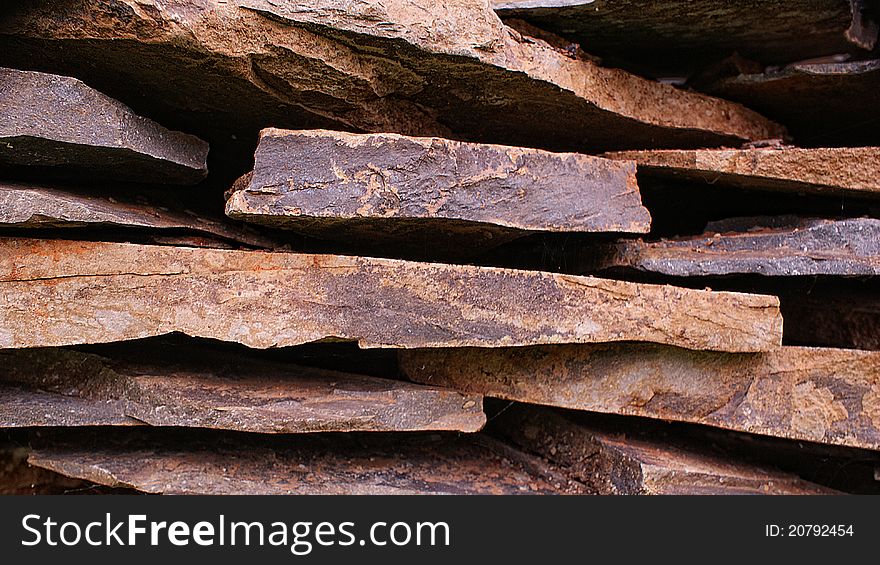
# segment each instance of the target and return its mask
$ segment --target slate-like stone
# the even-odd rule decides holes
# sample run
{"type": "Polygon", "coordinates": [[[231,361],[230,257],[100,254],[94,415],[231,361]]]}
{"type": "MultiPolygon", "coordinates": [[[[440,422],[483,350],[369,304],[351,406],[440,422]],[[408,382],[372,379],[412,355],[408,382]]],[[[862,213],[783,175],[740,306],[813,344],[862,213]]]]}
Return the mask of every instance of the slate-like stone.
{"type": "Polygon", "coordinates": [[[242,138],[269,126],[293,129],[320,128],[440,136],[487,142],[565,150],[720,146],[782,136],[782,128],[740,105],[675,88],[576,58],[503,25],[487,3],[460,0],[438,3],[431,0],[399,0],[363,3],[324,0],[306,3],[249,0],[221,3],[211,0],[31,0],[14,1],[0,23],[0,64],[74,75],[159,119],[202,136],[216,146],[228,141],[231,132],[242,138]]]}
{"type": "Polygon", "coordinates": [[[563,470],[598,494],[627,495],[782,495],[835,494],[834,490],[803,480],[796,476],[765,465],[758,465],[715,448],[707,438],[683,438],[662,430],[645,430],[636,425],[618,425],[611,429],[577,421],[548,410],[521,406],[499,414],[498,426],[503,428],[504,435],[524,449],[537,454],[560,466],[563,470]]]}
{"type": "Polygon", "coordinates": [[[491,0],[491,5],[504,20],[522,19],[539,28],[562,36],[603,59],[606,65],[632,69],[657,77],[687,77],[713,63],[735,53],[767,65],[780,65],[813,58],[843,54],[863,55],[876,45],[878,29],[875,19],[863,0],[774,0],[723,2],[708,0],[667,0],[660,2],[641,0],[491,0]]]}
{"type": "Polygon", "coordinates": [[[364,347],[398,347],[507,346],[555,343],[634,340],[668,343],[691,348],[736,351],[763,351],[780,345],[782,325],[776,297],[706,291],[557,274],[493,268],[326,255],[183,248],[113,243],[48,240],[2,239],[0,249],[0,348],[55,346],[128,340],[176,332],[264,348],[331,339],[357,341],[364,347]]]}
{"type": "Polygon", "coordinates": [[[787,147],[767,149],[721,149],[628,151],[605,154],[610,158],[637,161],[640,177],[654,177],[746,189],[806,193],[834,196],[841,195],[880,198],[880,147],[853,147],[808,149],[787,147]]]}
{"type": "Polygon", "coordinates": [[[446,349],[399,352],[403,372],[414,381],[492,397],[572,409],[689,422],[757,434],[878,450],[880,443],[880,352],[787,346],[764,354],[726,354],[691,351],[673,347],[629,343],[493,349],[446,349]]]}
{"type": "Polygon", "coordinates": [[[211,356],[197,361],[159,362],[132,352],[120,358],[110,358],[58,348],[0,351],[0,427],[98,426],[147,424],[153,426],[197,427],[264,433],[443,430],[475,432],[485,423],[481,397],[397,381],[285,364],[277,364],[213,352],[211,356]]]}
{"type": "Polygon", "coordinates": [[[247,495],[286,494],[395,494],[576,494],[584,492],[583,484],[573,481],[542,460],[507,447],[484,436],[418,433],[402,434],[314,434],[280,438],[187,433],[153,430],[130,430],[126,433],[80,434],[46,432],[36,441],[27,461],[34,466],[106,486],[132,488],[152,494],[224,494],[247,495]]]}
{"type": "Polygon", "coordinates": [[[256,153],[254,171],[237,184],[226,204],[226,213],[233,218],[289,229],[308,235],[351,242],[367,242],[376,246],[423,247],[426,240],[441,245],[457,242],[456,248],[488,248],[533,232],[615,232],[646,233],[650,228],[650,214],[641,204],[633,164],[577,154],[562,154],[530,149],[460,142],[437,138],[408,137],[392,134],[354,134],[326,131],[290,131],[271,129],[262,132],[256,153]]]}
{"type": "Polygon", "coordinates": [[[28,71],[0,68],[0,168],[28,169],[27,174],[109,179],[149,183],[195,184],[207,175],[207,143],[191,135],[169,130],[152,121],[137,115],[124,105],[93,89],[75,78],[28,71]]]}
{"type": "Polygon", "coordinates": [[[605,268],[625,268],[672,276],[692,277],[754,274],[778,277],[807,276],[870,276],[880,274],[880,220],[869,218],[830,220],[782,217],[778,218],[742,218],[710,223],[705,233],[699,236],[652,241],[622,240],[605,248],[594,267],[605,268]]]}

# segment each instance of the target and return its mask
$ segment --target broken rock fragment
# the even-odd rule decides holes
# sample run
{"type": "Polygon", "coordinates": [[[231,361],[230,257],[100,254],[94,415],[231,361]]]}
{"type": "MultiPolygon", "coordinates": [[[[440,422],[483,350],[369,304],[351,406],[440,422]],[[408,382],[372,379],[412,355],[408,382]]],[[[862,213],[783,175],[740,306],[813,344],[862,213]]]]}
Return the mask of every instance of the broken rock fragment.
{"type": "Polygon", "coordinates": [[[75,78],[0,67],[0,167],[26,170],[28,175],[43,174],[157,183],[194,184],[203,179],[207,172],[206,159],[209,146],[196,137],[167,129],[132,112],[128,107],[91,88],[75,78]]]}

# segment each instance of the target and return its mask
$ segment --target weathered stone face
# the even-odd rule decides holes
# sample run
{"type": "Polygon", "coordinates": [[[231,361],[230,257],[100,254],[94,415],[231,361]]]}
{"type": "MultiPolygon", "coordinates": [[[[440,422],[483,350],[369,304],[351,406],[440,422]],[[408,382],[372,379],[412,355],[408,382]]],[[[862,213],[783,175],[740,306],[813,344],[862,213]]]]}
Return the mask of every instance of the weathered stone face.
{"type": "Polygon", "coordinates": [[[542,42],[529,39],[503,25],[486,4],[462,0],[440,3],[417,0],[356,4],[327,0],[305,4],[248,0],[218,4],[212,1],[45,0],[16,3],[0,21],[0,63],[75,75],[167,124],[195,132],[218,146],[229,141],[229,132],[250,136],[263,127],[320,128],[450,136],[466,140],[571,150],[646,147],[686,147],[727,145],[780,136],[783,129],[738,105],[681,90],[572,58],[542,42]]]}
{"type": "Polygon", "coordinates": [[[129,108],[70,77],[0,68],[0,167],[26,169],[25,174],[41,173],[70,178],[82,177],[157,183],[193,184],[206,177],[208,144],[193,136],[168,130],[150,120],[135,115],[129,108]]]}
{"type": "Polygon", "coordinates": [[[734,2],[679,0],[652,2],[641,0],[598,0],[574,2],[570,0],[493,0],[489,3],[504,20],[522,19],[543,30],[556,33],[593,54],[602,57],[606,65],[630,69],[656,77],[687,77],[722,59],[736,53],[765,65],[782,65],[813,58],[843,54],[864,55],[876,45],[877,23],[861,10],[865,3],[861,0],[741,0],[734,2]]]}
{"type": "Polygon", "coordinates": [[[551,346],[532,348],[419,350],[399,353],[404,373],[413,381],[511,400],[582,410],[682,421],[778,437],[880,450],[880,353],[837,349],[785,347],[769,353],[740,355],[699,352],[648,344],[606,344],[578,346],[551,346]]]}
{"type": "Polygon", "coordinates": [[[35,240],[0,240],[0,347],[13,348],[111,342],[177,332],[235,342],[258,348],[293,345],[325,339],[357,340],[364,347],[439,347],[504,346],[624,340],[654,341],[699,349],[760,352],[780,345],[782,324],[776,297],[704,291],[547,273],[338,256],[197,249],[123,244],[35,240]]]}
{"type": "Polygon", "coordinates": [[[384,134],[353,134],[325,131],[263,130],[256,153],[254,172],[237,183],[226,205],[226,213],[233,218],[291,229],[304,234],[356,244],[365,241],[380,249],[392,244],[397,249],[423,246],[426,239],[434,245],[451,245],[460,253],[462,248],[481,250],[533,232],[648,232],[651,218],[640,200],[633,164],[577,154],[562,154],[530,149],[384,134]]]}
{"type": "Polygon", "coordinates": [[[876,198],[880,195],[880,147],[815,148],[811,149],[785,147],[769,149],[748,149],[628,151],[609,153],[604,156],[614,159],[633,160],[637,162],[640,176],[699,182],[735,188],[775,191],[786,193],[799,192],[831,196],[841,195],[876,198]]]}
{"type": "Polygon", "coordinates": [[[93,434],[47,433],[42,441],[36,442],[27,460],[33,466],[108,486],[123,486],[154,494],[358,494],[576,494],[585,492],[583,485],[568,478],[555,467],[538,458],[519,452],[485,436],[417,433],[396,435],[380,434],[315,434],[279,438],[227,436],[140,429],[121,434],[103,433],[99,438],[93,434]]]}
{"type": "Polygon", "coordinates": [[[754,274],[781,277],[833,275],[844,276],[868,276],[880,274],[880,220],[869,218],[834,220],[784,218],[740,218],[709,224],[705,233],[700,236],[652,241],[623,241],[610,245],[594,267],[609,268],[625,268],[672,276],[692,277],[754,274]]]}
{"type": "Polygon", "coordinates": [[[880,59],[832,63],[806,63],[768,70],[762,74],[747,74],[721,79],[700,89],[713,94],[742,103],[784,123],[799,146],[812,147],[880,146],[880,131],[876,126],[880,114],[875,96],[880,86],[880,59]]]}
{"type": "Polygon", "coordinates": [[[470,432],[478,431],[485,422],[481,397],[397,381],[283,364],[274,364],[237,356],[212,354],[209,361],[161,362],[138,355],[136,350],[128,350],[122,358],[108,358],[61,348],[0,351],[0,427],[31,427],[131,425],[194,427],[262,433],[302,433],[319,432],[444,430],[470,432]]]}
{"type": "Polygon", "coordinates": [[[500,433],[524,450],[537,454],[556,464],[596,493],[607,495],[753,495],[832,494],[836,492],[773,468],[748,462],[717,449],[708,438],[682,438],[658,428],[643,430],[637,425],[597,426],[572,420],[548,409],[523,406],[518,406],[499,415],[497,425],[500,433]]]}

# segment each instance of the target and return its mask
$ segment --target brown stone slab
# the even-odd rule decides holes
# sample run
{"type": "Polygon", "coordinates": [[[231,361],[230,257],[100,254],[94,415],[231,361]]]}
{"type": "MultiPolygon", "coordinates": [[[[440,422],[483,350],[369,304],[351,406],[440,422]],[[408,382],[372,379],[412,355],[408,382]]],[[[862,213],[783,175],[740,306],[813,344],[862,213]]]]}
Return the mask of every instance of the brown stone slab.
{"type": "Polygon", "coordinates": [[[137,115],[124,105],[93,89],[75,78],[42,73],[0,68],[0,167],[22,167],[57,174],[142,182],[195,184],[207,175],[208,144],[193,136],[166,129],[152,121],[137,115]]]}
{"type": "Polygon", "coordinates": [[[777,0],[726,2],[721,3],[710,0],[667,0],[661,3],[642,0],[491,0],[491,5],[503,19],[522,19],[539,28],[563,36],[592,54],[602,57],[606,65],[632,69],[659,77],[687,77],[713,63],[735,53],[767,65],[779,65],[828,55],[849,54],[864,54],[876,45],[877,25],[860,0],[777,0]]]}
{"type": "Polygon", "coordinates": [[[15,348],[111,342],[179,332],[189,335],[236,342],[259,348],[293,345],[325,339],[357,341],[364,347],[398,347],[507,346],[552,343],[631,340],[660,342],[700,349],[755,351],[771,349],[780,344],[782,325],[776,297],[715,292],[548,273],[340,256],[182,248],[113,243],[9,239],[0,241],[0,348],[15,348]]]}
{"type": "Polygon", "coordinates": [[[156,430],[130,431],[124,434],[105,433],[101,435],[46,433],[34,446],[28,460],[31,465],[107,486],[133,488],[146,493],[165,494],[226,494],[249,495],[278,494],[528,494],[581,493],[584,486],[569,479],[538,458],[499,447],[497,442],[483,436],[421,433],[399,434],[316,434],[275,439],[251,435],[181,434],[156,430]]]}
{"type": "Polygon", "coordinates": [[[195,213],[172,210],[167,198],[114,196],[85,194],[53,187],[0,181],[0,228],[33,228],[38,229],[100,227],[143,228],[153,230],[181,230],[209,235],[255,247],[275,247],[277,243],[246,228],[206,218],[195,213]]]}
{"type": "Polygon", "coordinates": [[[69,350],[52,348],[0,351],[0,427],[129,425],[142,423],[154,426],[198,427],[265,433],[300,433],[326,431],[393,431],[438,430],[475,432],[485,423],[481,397],[397,381],[285,364],[276,364],[214,352],[209,359],[172,363],[130,358],[113,359],[69,350]]]}
{"type": "Polygon", "coordinates": [[[798,145],[814,147],[837,146],[880,146],[880,129],[876,126],[880,118],[880,109],[876,103],[877,92],[880,88],[880,60],[872,60],[835,63],[804,63],[767,71],[763,74],[745,74],[720,80],[702,88],[707,92],[745,104],[785,124],[798,145]]]}
{"type": "Polygon", "coordinates": [[[807,148],[665,150],[616,152],[604,155],[615,159],[634,160],[638,163],[639,175],[659,177],[746,189],[789,191],[830,195],[843,194],[864,197],[880,197],[880,147],[807,148]]]}
{"type": "Polygon", "coordinates": [[[581,60],[505,26],[486,3],[458,0],[438,4],[428,0],[401,0],[360,4],[331,0],[301,4],[259,0],[218,3],[213,0],[76,0],[15,1],[0,24],[0,62],[76,75],[123,100],[129,100],[212,141],[222,141],[224,131],[254,132],[268,125],[293,129],[322,128],[454,137],[476,141],[569,150],[650,147],[716,146],[781,136],[782,128],[740,105],[675,88],[581,60]]]}
{"type": "Polygon", "coordinates": [[[89,482],[64,476],[41,468],[31,466],[27,463],[28,449],[20,445],[6,444],[0,444],[0,495],[28,495],[47,494],[51,495],[70,494],[104,494],[112,491],[89,482]]]}
{"type": "Polygon", "coordinates": [[[503,427],[503,433],[521,447],[548,459],[600,494],[633,495],[775,495],[835,494],[834,490],[803,480],[794,475],[761,465],[757,465],[714,449],[709,442],[690,441],[656,430],[645,432],[634,426],[598,427],[575,421],[549,410],[530,407],[516,407],[499,415],[498,426],[503,427]]]}
{"type": "Polygon", "coordinates": [[[416,382],[512,400],[574,409],[696,423],[757,434],[880,450],[880,352],[798,347],[786,347],[764,354],[716,354],[648,344],[627,343],[578,346],[549,346],[533,348],[421,350],[399,353],[403,372],[416,382]]]}
{"type": "Polygon", "coordinates": [[[262,131],[253,173],[240,182],[226,203],[226,213],[233,218],[291,229],[307,235],[351,241],[361,237],[383,245],[389,243],[423,245],[425,237],[436,240],[459,236],[462,246],[493,246],[532,232],[617,232],[646,233],[650,228],[650,214],[641,204],[633,163],[611,161],[586,155],[552,153],[540,150],[460,142],[437,138],[406,137],[394,134],[355,134],[326,131],[291,131],[272,129],[262,131]]]}
{"type": "Polygon", "coordinates": [[[754,274],[779,277],[828,275],[851,276],[867,276],[880,274],[880,220],[871,218],[835,220],[783,218],[742,218],[709,224],[705,233],[699,236],[646,242],[641,240],[623,241],[610,245],[599,263],[602,268],[622,267],[666,275],[694,277],[739,274],[754,274]]]}

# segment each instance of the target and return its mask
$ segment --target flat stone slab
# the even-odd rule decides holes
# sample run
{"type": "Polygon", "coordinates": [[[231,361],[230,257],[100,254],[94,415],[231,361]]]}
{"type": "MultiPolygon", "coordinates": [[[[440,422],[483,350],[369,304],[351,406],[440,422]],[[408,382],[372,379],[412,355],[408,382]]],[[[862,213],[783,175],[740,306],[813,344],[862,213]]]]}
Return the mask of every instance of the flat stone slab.
{"type": "Polygon", "coordinates": [[[394,134],[355,134],[326,131],[290,131],[270,129],[262,131],[255,157],[254,172],[237,184],[226,205],[226,212],[232,218],[295,230],[306,235],[349,241],[368,240],[380,246],[389,244],[423,246],[425,240],[448,244],[451,238],[460,240],[460,246],[490,247],[533,232],[612,232],[645,233],[650,230],[650,215],[641,203],[633,164],[572,153],[560,154],[540,150],[460,142],[437,138],[406,137],[394,134]]]}
{"type": "Polygon", "coordinates": [[[402,495],[413,494],[576,494],[583,492],[583,487],[540,459],[503,446],[487,437],[420,433],[396,434],[316,434],[277,438],[255,436],[201,435],[154,430],[130,430],[126,433],[84,434],[46,433],[43,440],[35,443],[28,460],[31,465],[105,486],[131,488],[151,494],[233,494],[237,495],[308,494],[402,495]]]}
{"type": "Polygon", "coordinates": [[[535,453],[558,465],[575,479],[581,481],[598,494],[615,495],[780,495],[840,494],[833,490],[801,479],[795,475],[766,466],[754,464],[715,448],[711,442],[684,438],[658,430],[642,430],[636,426],[616,425],[615,429],[578,422],[547,409],[518,406],[499,415],[505,436],[525,450],[535,453]]]}
{"type": "Polygon", "coordinates": [[[717,149],[632,151],[609,153],[604,156],[611,158],[637,161],[640,176],[665,178],[746,189],[810,193],[835,196],[840,194],[862,197],[880,197],[880,147],[844,147],[840,148],[717,149]]]}
{"type": "Polygon", "coordinates": [[[215,250],[114,243],[49,240],[2,239],[0,247],[0,349],[112,342],[179,332],[192,336],[237,342],[256,348],[287,346],[328,339],[358,341],[361,346],[398,348],[537,345],[549,343],[612,341],[654,341],[698,349],[760,351],[774,348],[781,343],[782,324],[777,297],[717,292],[530,271],[326,255],[215,250]]]}
{"type": "Polygon", "coordinates": [[[20,229],[75,228],[98,227],[137,228],[161,231],[172,230],[181,230],[195,234],[206,235],[255,247],[272,248],[278,243],[245,227],[203,217],[193,212],[172,210],[170,199],[151,193],[142,198],[139,193],[136,198],[121,195],[109,196],[105,190],[101,195],[85,194],[48,186],[0,181],[0,227],[20,229]]]}
{"type": "Polygon", "coordinates": [[[694,423],[757,434],[868,449],[880,449],[880,352],[787,346],[764,354],[715,354],[647,344],[605,344],[597,345],[491,349],[446,349],[400,352],[402,371],[413,381],[504,399],[574,409],[694,423]]]}
{"type": "Polygon", "coordinates": [[[0,427],[93,426],[134,425],[197,427],[263,433],[442,430],[476,432],[485,424],[481,397],[398,381],[298,366],[272,363],[212,352],[198,360],[156,361],[135,352],[112,358],[58,348],[0,351],[0,427]]]}
{"type": "Polygon", "coordinates": [[[655,241],[623,240],[609,246],[598,263],[601,268],[626,268],[666,275],[691,277],[753,274],[778,277],[827,275],[832,276],[868,276],[880,274],[880,220],[871,218],[832,220],[781,217],[777,218],[742,218],[710,223],[705,233],[699,236],[655,241]]]}
{"type": "Polygon", "coordinates": [[[737,104],[682,90],[594,64],[506,27],[486,3],[458,0],[439,4],[431,0],[401,0],[359,4],[338,0],[321,0],[304,4],[259,0],[219,3],[214,0],[45,0],[16,6],[0,25],[0,49],[7,64],[78,76],[119,99],[149,107],[150,113],[219,144],[233,132],[250,135],[267,126],[295,129],[317,128],[426,135],[563,150],[605,150],[638,147],[695,147],[729,145],[782,136],[783,128],[737,104]]]}
{"type": "Polygon", "coordinates": [[[152,121],[137,115],[123,104],[91,88],[75,78],[0,67],[0,167],[22,168],[51,175],[76,176],[152,183],[194,184],[206,177],[208,144],[194,136],[166,129],[152,121]]]}
{"type": "Polygon", "coordinates": [[[791,65],[780,69],[771,69],[762,74],[746,74],[722,79],[701,88],[707,92],[745,104],[785,124],[798,145],[813,147],[854,146],[880,146],[880,130],[875,126],[880,118],[880,109],[875,102],[876,94],[880,88],[880,59],[835,63],[807,63],[791,65]]]}
{"type": "Polygon", "coordinates": [[[735,53],[767,65],[778,65],[825,56],[843,54],[863,55],[876,45],[877,24],[860,10],[865,3],[860,0],[811,0],[807,2],[787,0],[718,3],[711,0],[669,0],[653,3],[636,0],[491,0],[491,5],[504,20],[522,19],[539,28],[562,36],[603,59],[606,65],[636,70],[657,77],[685,77],[735,53]]]}

